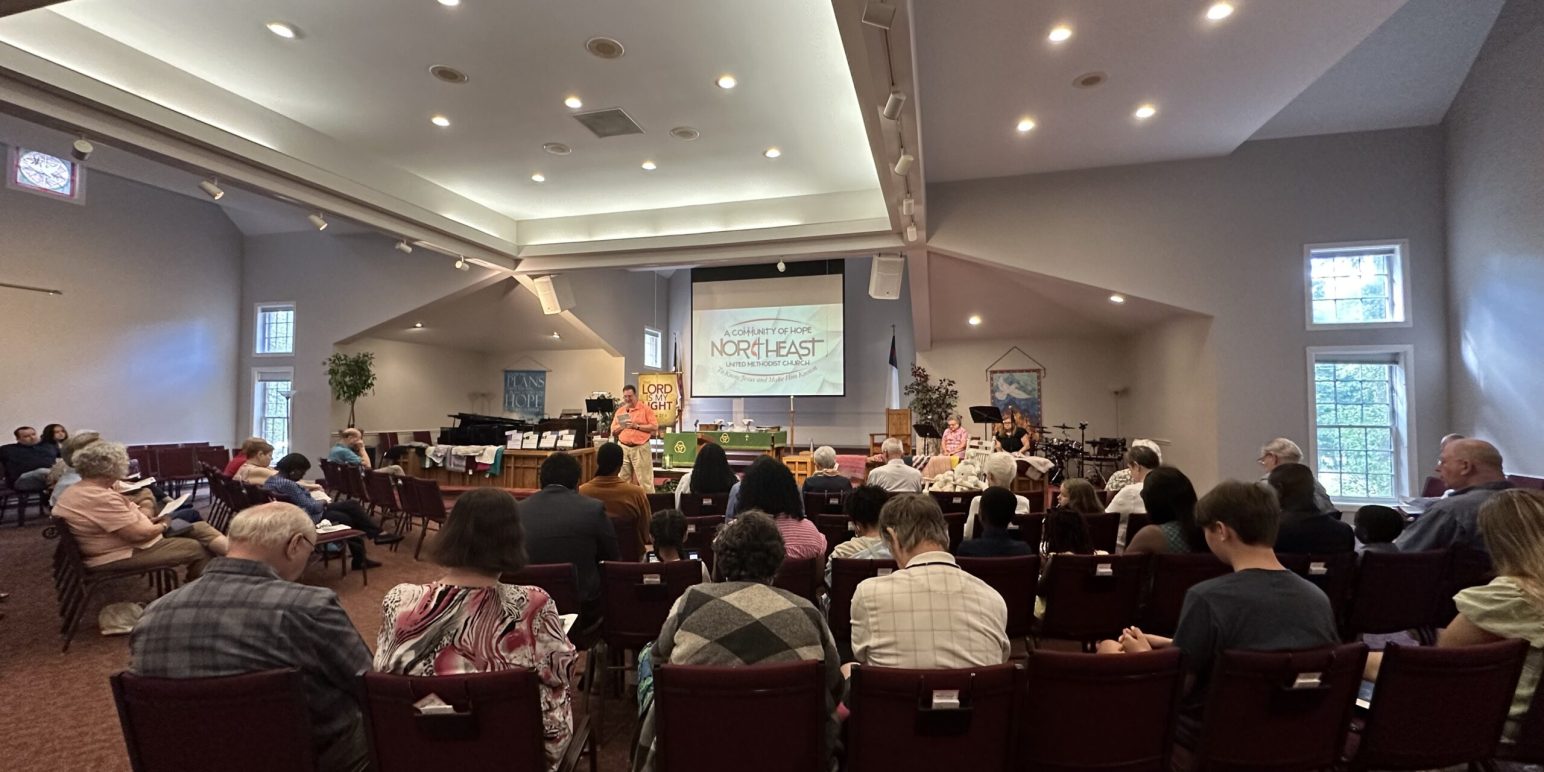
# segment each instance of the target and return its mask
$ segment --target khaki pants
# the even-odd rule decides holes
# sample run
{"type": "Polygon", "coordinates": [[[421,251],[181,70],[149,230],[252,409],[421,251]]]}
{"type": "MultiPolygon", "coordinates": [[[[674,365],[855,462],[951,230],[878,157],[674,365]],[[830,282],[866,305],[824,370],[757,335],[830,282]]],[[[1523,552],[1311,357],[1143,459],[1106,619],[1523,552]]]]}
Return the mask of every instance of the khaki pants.
{"type": "Polygon", "coordinates": [[[136,549],[131,557],[99,566],[103,570],[119,570],[187,566],[187,580],[191,581],[199,577],[207,564],[215,555],[207,549],[207,545],[222,535],[206,522],[195,522],[191,529],[181,536],[166,537],[147,549],[136,549]]]}
{"type": "Polygon", "coordinates": [[[651,493],[655,491],[653,480],[652,453],[651,445],[647,442],[636,446],[622,444],[624,459],[620,474],[621,478],[639,485],[647,492],[651,493]]]}

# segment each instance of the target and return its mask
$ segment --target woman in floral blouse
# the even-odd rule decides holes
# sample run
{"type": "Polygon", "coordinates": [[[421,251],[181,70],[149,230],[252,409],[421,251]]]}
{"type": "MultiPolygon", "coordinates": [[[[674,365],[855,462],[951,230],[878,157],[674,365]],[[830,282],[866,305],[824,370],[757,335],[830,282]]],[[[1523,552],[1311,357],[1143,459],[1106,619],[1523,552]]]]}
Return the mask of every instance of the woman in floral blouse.
{"type": "Polygon", "coordinates": [[[414,676],[428,676],[487,672],[523,668],[539,675],[548,770],[557,768],[573,732],[571,689],[577,654],[567,639],[554,602],[540,588],[499,583],[500,574],[520,570],[527,561],[515,498],[498,489],[476,489],[460,497],[431,549],[431,559],[448,570],[440,579],[425,585],[399,584],[386,595],[374,666],[377,671],[414,676]]]}

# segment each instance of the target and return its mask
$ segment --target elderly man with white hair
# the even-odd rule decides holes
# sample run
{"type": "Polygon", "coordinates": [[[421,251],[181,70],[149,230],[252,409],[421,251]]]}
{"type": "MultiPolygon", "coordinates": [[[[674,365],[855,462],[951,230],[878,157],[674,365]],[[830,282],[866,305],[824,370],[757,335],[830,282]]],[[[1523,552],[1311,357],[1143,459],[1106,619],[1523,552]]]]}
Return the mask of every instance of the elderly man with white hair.
{"type": "Polygon", "coordinates": [[[866,484],[875,485],[893,493],[910,493],[921,492],[923,485],[923,476],[921,472],[906,463],[904,459],[904,446],[900,439],[892,437],[886,439],[880,448],[886,459],[886,463],[868,472],[866,484]]]}
{"type": "MultiPolygon", "coordinates": [[[[990,454],[983,465],[988,487],[1001,487],[1012,491],[1012,485],[1017,475],[1017,462],[1012,453],[999,451],[990,454]]],[[[981,503],[981,497],[977,496],[971,500],[963,533],[966,539],[979,537],[976,531],[981,503]]],[[[1024,496],[1015,494],[1015,515],[1025,515],[1031,512],[1029,500],[1024,496]]]]}
{"type": "Polygon", "coordinates": [[[812,454],[814,472],[805,479],[802,490],[806,493],[845,493],[853,489],[852,482],[837,467],[837,454],[830,445],[817,447],[812,454]]]}
{"type": "MultiPolygon", "coordinates": [[[[1271,471],[1281,464],[1296,463],[1303,464],[1303,454],[1299,446],[1290,439],[1278,437],[1262,446],[1258,462],[1264,469],[1265,474],[1261,476],[1261,481],[1266,481],[1271,471]]],[[[1325,489],[1316,477],[1314,481],[1314,505],[1320,513],[1335,512],[1336,508],[1325,489]]]]}
{"type": "Polygon", "coordinates": [[[316,530],[308,514],[289,503],[268,503],[241,511],[229,525],[229,556],[212,561],[201,580],[185,585],[150,604],[134,629],[130,642],[132,671],[139,676],[163,678],[208,678],[287,668],[300,670],[309,710],[319,770],[356,772],[368,767],[368,750],[363,736],[361,710],[355,696],[358,676],[371,667],[371,654],[332,590],[297,583],[315,548],[316,530]]]}
{"type": "Polygon", "coordinates": [[[1489,552],[1478,527],[1479,508],[1496,493],[1515,486],[1505,476],[1503,456],[1492,444],[1483,440],[1463,438],[1449,441],[1442,449],[1435,471],[1450,494],[1434,501],[1393,542],[1404,552],[1460,547],[1489,552]]]}

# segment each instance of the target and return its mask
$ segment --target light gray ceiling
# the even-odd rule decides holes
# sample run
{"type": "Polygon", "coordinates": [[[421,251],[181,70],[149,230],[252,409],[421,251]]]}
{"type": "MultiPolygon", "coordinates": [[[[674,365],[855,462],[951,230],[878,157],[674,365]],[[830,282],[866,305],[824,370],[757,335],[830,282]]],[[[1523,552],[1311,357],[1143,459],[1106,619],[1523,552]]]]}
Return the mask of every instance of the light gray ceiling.
{"type": "Polygon", "coordinates": [[[604,348],[605,343],[588,330],[572,324],[559,315],[544,315],[537,297],[512,278],[499,280],[473,292],[446,297],[405,313],[354,337],[379,338],[487,353],[517,351],[526,352],[604,348]],[[553,332],[559,333],[560,339],[551,338],[553,332]],[[422,322],[423,328],[413,327],[422,322]]]}

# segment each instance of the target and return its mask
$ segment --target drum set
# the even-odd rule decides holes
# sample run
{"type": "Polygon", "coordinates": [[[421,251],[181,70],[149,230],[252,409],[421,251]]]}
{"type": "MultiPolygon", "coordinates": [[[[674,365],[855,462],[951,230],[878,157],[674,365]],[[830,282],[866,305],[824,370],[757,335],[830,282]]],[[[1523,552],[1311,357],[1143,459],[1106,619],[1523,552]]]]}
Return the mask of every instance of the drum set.
{"type": "Polygon", "coordinates": [[[1076,476],[1088,478],[1090,469],[1102,480],[1118,469],[1127,447],[1126,439],[1122,438],[1101,437],[1091,441],[1086,438],[1087,422],[1079,422],[1076,426],[1064,424],[1030,427],[1038,438],[1031,446],[1031,452],[1053,462],[1055,467],[1050,476],[1051,484],[1058,484],[1068,478],[1076,463],[1076,476]],[[1059,432],[1061,436],[1052,436],[1052,430],[1059,432]],[[1076,439],[1071,435],[1074,430],[1078,433],[1076,439]]]}

